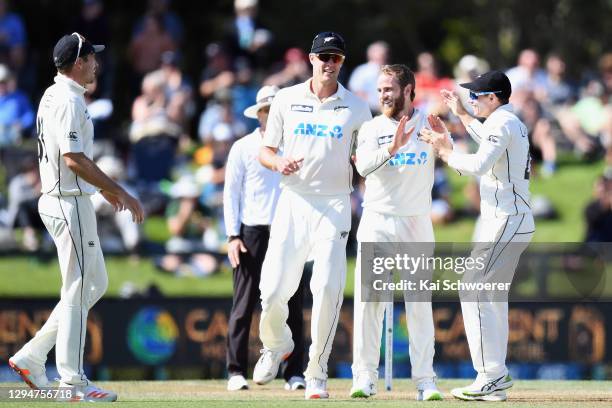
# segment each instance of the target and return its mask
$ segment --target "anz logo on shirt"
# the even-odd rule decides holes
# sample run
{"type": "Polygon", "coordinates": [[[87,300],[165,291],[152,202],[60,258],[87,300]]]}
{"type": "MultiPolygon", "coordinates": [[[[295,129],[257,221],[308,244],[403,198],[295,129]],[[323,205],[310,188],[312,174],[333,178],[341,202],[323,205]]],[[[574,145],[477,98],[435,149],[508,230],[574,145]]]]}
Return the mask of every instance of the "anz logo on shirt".
{"type": "Polygon", "coordinates": [[[294,130],[294,135],[299,135],[319,137],[328,137],[336,139],[341,139],[343,136],[342,127],[338,125],[334,126],[330,126],[325,124],[310,123],[300,122],[294,130]]]}
{"type": "Polygon", "coordinates": [[[418,165],[422,165],[426,164],[428,160],[428,153],[423,151],[418,154],[414,152],[406,152],[396,153],[389,161],[389,166],[401,166],[418,165]]]}

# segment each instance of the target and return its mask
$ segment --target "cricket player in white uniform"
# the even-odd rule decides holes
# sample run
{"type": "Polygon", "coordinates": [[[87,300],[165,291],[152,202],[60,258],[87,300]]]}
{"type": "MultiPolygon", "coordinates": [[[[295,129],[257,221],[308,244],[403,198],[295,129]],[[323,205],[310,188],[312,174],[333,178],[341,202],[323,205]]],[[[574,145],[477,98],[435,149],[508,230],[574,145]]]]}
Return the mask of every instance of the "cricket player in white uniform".
{"type": "Polygon", "coordinates": [[[8,361],[10,365],[31,388],[39,388],[47,385],[45,366],[48,352],[55,346],[56,364],[60,377],[60,387],[73,387],[72,401],[115,401],[118,395],[111,391],[103,390],[89,382],[83,370],[83,359],[88,311],[106,291],[108,280],[97,232],[95,213],[90,197],[98,190],[117,211],[126,209],[131,212],[133,221],[142,223],[144,215],[140,203],[100,170],[92,160],[93,140],[93,125],[84,100],[85,86],[94,82],[98,65],[94,54],[103,50],[105,46],[93,45],[78,33],[62,36],[55,46],[53,56],[58,73],[54,84],[47,89],[41,99],[37,115],[38,153],[43,195],[39,200],[39,213],[57,247],[62,278],[61,297],[47,321],[31,340],[8,361]]]}
{"type": "MultiPolygon", "coordinates": [[[[425,113],[413,107],[412,101],[415,95],[415,81],[413,72],[406,65],[397,64],[383,66],[377,82],[377,87],[382,114],[363,124],[359,132],[356,165],[358,172],[365,178],[364,208],[357,234],[359,244],[355,275],[353,350],[353,385],[350,397],[368,397],[376,393],[380,352],[382,321],[385,309],[385,302],[365,301],[359,287],[362,280],[361,261],[361,244],[365,242],[434,242],[434,236],[431,218],[431,192],[434,180],[434,159],[431,146],[410,136],[429,126],[425,113]]],[[[419,400],[441,400],[442,395],[436,387],[433,367],[434,347],[434,327],[431,302],[407,302],[405,304],[408,329],[410,337],[410,355],[413,379],[417,385],[419,400]]]]}
{"type": "MultiPolygon", "coordinates": [[[[505,74],[499,71],[491,71],[461,86],[470,90],[470,99],[477,117],[485,118],[483,123],[468,114],[456,95],[449,91],[442,91],[443,98],[453,113],[458,116],[470,134],[480,144],[476,154],[462,154],[454,151],[445,128],[441,132],[423,131],[420,137],[432,144],[441,159],[460,173],[480,176],[481,212],[482,221],[476,237],[472,258],[485,254],[487,260],[485,268],[481,273],[484,279],[493,276],[513,277],[521,254],[533,237],[535,226],[529,203],[530,196],[529,187],[530,162],[528,133],[525,125],[517,118],[508,102],[511,92],[510,82],[505,74]]],[[[462,313],[473,365],[478,374],[473,384],[451,390],[455,397],[466,400],[503,400],[507,398],[505,390],[514,385],[505,363],[508,338],[508,303],[491,297],[485,294],[484,299],[479,295],[475,301],[462,301],[462,313]]]]}
{"type": "Polygon", "coordinates": [[[315,261],[310,286],[313,297],[311,324],[312,344],[309,351],[309,362],[305,372],[306,384],[305,398],[329,398],[327,390],[328,362],[341,308],[346,275],[346,245],[351,222],[349,195],[352,189],[352,172],[350,157],[361,124],[372,117],[367,104],[336,81],[346,54],[342,36],[332,32],[322,32],[314,38],[309,58],[313,68],[313,77],[306,82],[280,90],[272,103],[260,156],[263,165],[283,174],[281,181],[281,193],[271,228],[271,236],[263,266],[260,286],[262,303],[260,335],[264,348],[254,371],[254,381],[259,384],[268,383],[276,377],[279,365],[294,349],[291,332],[287,324],[288,302],[298,287],[305,263],[310,257],[315,261]],[[282,145],[283,157],[276,154],[282,145]]]}

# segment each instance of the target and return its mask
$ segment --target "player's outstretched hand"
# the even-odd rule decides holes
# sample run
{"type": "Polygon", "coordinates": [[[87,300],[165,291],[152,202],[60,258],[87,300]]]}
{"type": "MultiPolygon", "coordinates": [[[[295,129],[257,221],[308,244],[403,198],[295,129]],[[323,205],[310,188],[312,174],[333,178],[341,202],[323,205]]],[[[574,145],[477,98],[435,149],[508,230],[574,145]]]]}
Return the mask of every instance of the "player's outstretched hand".
{"type": "Polygon", "coordinates": [[[245,246],[243,242],[240,238],[236,238],[231,240],[228,245],[228,257],[233,268],[236,268],[240,263],[240,252],[245,253],[247,252],[247,248],[245,246]]]}
{"type": "Polygon", "coordinates": [[[276,163],[276,170],[284,175],[289,175],[296,172],[300,169],[304,159],[303,157],[297,159],[293,158],[279,157],[276,163]]]}
{"type": "Polygon", "coordinates": [[[441,89],[440,93],[444,102],[449,108],[454,115],[459,116],[466,114],[468,114],[464,107],[458,96],[455,92],[444,89],[441,89]]]}
{"type": "Polygon", "coordinates": [[[430,129],[425,128],[420,130],[420,140],[430,144],[442,159],[453,150],[451,139],[447,133],[442,133],[436,132],[430,129]]]}
{"type": "Polygon", "coordinates": [[[416,127],[412,126],[405,132],[405,126],[409,118],[405,115],[401,118],[392,142],[389,147],[389,151],[392,156],[396,154],[398,150],[408,142],[415,128],[416,127]]]}
{"type": "Polygon", "coordinates": [[[438,133],[442,133],[449,134],[449,132],[444,123],[439,117],[440,116],[430,114],[427,118],[430,128],[434,131],[438,133]]]}

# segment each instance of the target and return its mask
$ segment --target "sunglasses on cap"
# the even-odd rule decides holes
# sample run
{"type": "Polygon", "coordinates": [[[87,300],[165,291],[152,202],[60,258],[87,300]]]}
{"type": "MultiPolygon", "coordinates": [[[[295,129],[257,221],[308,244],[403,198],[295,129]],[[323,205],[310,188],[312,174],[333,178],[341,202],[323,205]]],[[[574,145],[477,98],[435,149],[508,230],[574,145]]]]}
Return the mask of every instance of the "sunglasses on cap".
{"type": "Polygon", "coordinates": [[[70,35],[76,35],[79,41],[78,46],[78,48],[76,56],[74,63],[76,63],[80,55],[81,50],[83,43],[83,38],[76,32],[75,32],[70,35]]]}
{"type": "Polygon", "coordinates": [[[321,61],[325,63],[330,61],[330,60],[334,63],[338,63],[343,61],[345,58],[345,56],[339,54],[327,53],[319,53],[321,54],[316,54],[317,58],[321,61]]]}
{"type": "Polygon", "coordinates": [[[483,96],[484,95],[501,93],[503,91],[486,91],[478,92],[470,91],[469,94],[469,98],[472,100],[477,100],[479,96],[483,96]]]}

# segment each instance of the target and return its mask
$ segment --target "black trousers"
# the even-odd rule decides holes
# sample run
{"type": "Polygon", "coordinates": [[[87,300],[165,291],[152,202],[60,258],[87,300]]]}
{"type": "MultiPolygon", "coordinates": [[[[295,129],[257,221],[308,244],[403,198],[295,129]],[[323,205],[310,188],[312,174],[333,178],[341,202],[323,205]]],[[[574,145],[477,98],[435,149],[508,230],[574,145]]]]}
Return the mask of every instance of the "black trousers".
{"type": "MultiPolygon", "coordinates": [[[[247,226],[243,224],[240,233],[241,239],[247,249],[247,253],[240,253],[240,265],[233,270],[233,302],[229,322],[227,342],[227,370],[229,375],[240,375],[247,376],[249,334],[255,305],[260,305],[260,292],[259,287],[261,271],[269,240],[269,226],[247,226]]],[[[295,346],[292,354],[284,366],[283,377],[287,380],[293,376],[303,376],[304,352],[304,333],[303,310],[305,280],[303,276],[298,289],[288,304],[289,310],[288,325],[291,330],[295,346]]]]}

